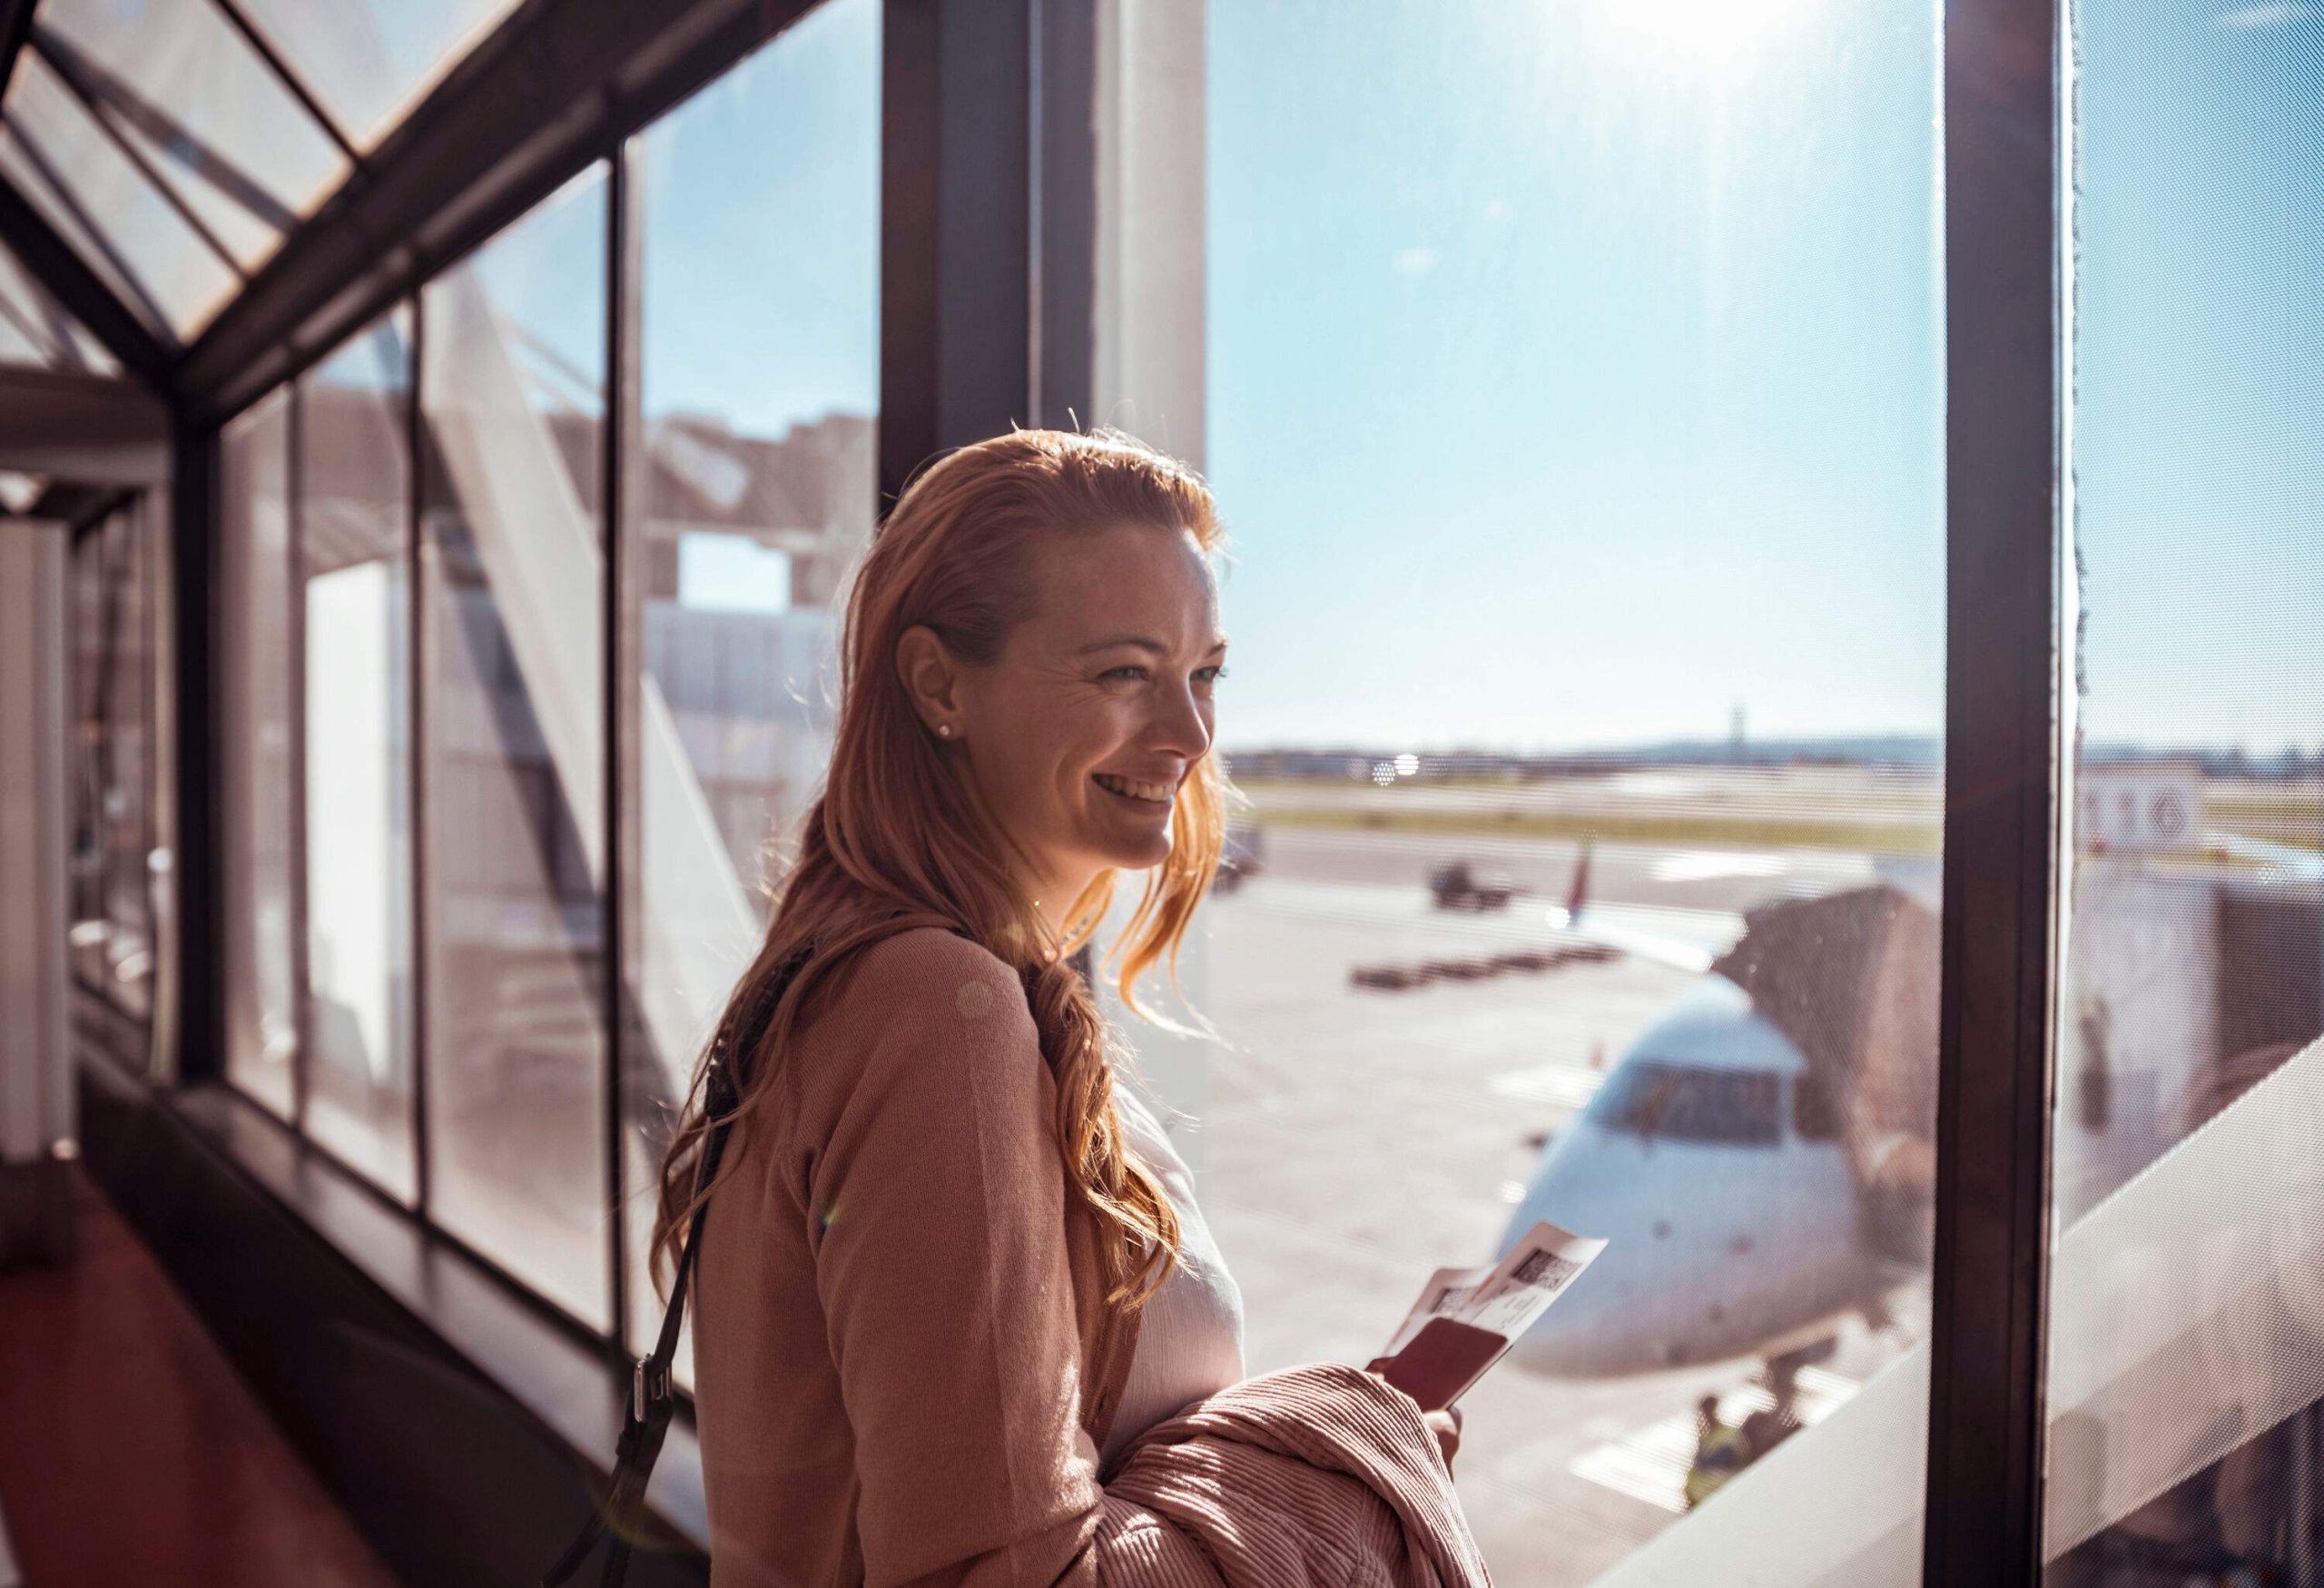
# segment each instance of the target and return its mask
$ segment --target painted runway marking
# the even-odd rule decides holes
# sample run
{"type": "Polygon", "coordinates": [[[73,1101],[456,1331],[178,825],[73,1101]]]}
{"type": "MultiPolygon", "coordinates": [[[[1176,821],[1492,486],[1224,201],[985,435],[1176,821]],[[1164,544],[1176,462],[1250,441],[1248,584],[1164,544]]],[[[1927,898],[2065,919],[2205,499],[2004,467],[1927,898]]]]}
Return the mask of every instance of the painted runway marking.
{"type": "Polygon", "coordinates": [[[1663,855],[1649,863],[1649,876],[1663,882],[1700,881],[1732,877],[1767,878],[1783,874],[1790,864],[1784,856],[1775,853],[1722,850],[1679,851],[1663,855]]]}

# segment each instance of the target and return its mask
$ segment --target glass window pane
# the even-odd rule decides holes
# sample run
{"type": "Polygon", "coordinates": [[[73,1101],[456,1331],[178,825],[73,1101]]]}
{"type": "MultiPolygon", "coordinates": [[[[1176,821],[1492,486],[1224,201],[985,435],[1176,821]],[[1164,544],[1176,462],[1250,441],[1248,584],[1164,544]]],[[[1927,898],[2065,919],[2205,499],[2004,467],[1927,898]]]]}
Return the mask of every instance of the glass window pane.
{"type": "Polygon", "coordinates": [[[103,731],[104,642],[106,588],[103,536],[84,533],[71,541],[70,582],[74,784],[69,893],[70,961],[76,981],[96,990],[104,986],[106,871],[102,836],[106,746],[103,731]]]}
{"type": "Polygon", "coordinates": [[[408,311],[399,311],[343,345],[299,382],[300,558],[304,608],[307,951],[310,999],[305,1128],[315,1140],[407,1204],[416,1197],[413,1112],[409,577],[410,473],[408,439],[410,342],[408,311]]]}
{"type": "Polygon", "coordinates": [[[0,362],[24,363],[64,370],[109,375],[118,373],[118,365],[99,341],[56,301],[11,252],[0,249],[0,362]]]}
{"type": "MultiPolygon", "coordinates": [[[[625,1177],[634,1193],[654,1184],[665,1119],[765,921],[762,853],[810,801],[829,756],[838,578],[870,537],[877,493],[880,6],[872,0],[837,0],[820,8],[634,143],[631,155],[643,189],[643,420],[638,454],[625,461],[643,520],[625,610],[642,633],[638,765],[625,770],[638,790],[643,930],[634,939],[645,1041],[625,1081],[630,1120],[625,1177]]],[[[643,1346],[660,1315],[639,1259],[653,1198],[629,1198],[633,1336],[643,1346]]]]}
{"type": "Polygon", "coordinates": [[[369,152],[516,5],[516,0],[358,0],[326,6],[308,0],[243,0],[244,11],[358,148],[369,152]]]}
{"type": "Polygon", "coordinates": [[[155,1013],[147,1029],[147,1061],[153,1079],[166,1085],[178,1080],[182,1058],[172,1016],[182,972],[181,923],[177,908],[176,857],[179,852],[176,815],[178,708],[174,659],[174,616],[171,594],[177,587],[171,539],[171,500],[167,490],[148,490],[133,507],[141,520],[145,580],[150,591],[145,641],[148,656],[148,820],[144,866],[150,925],[152,999],[155,1013]]]}
{"type": "Polygon", "coordinates": [[[608,1326],[606,1134],[603,537],[600,511],[606,291],[606,180],[596,168],[426,290],[423,305],[429,682],[425,738],[429,897],[428,1101],[433,1218],[593,1326],[608,1326]]]}
{"type": "Polygon", "coordinates": [[[133,278],[127,275],[83,222],[76,204],[57,193],[49,178],[54,167],[4,123],[0,123],[0,173],[45,217],[129,313],[134,316],[167,347],[177,342],[164,312],[133,278]]]}
{"type": "Polygon", "coordinates": [[[153,947],[148,859],[151,849],[151,588],[147,518],[134,504],[112,513],[102,528],[106,570],[104,718],[106,775],[102,805],[108,875],[106,972],[104,984],[118,1009],[139,1019],[151,1017],[153,947]]]}
{"type": "Polygon", "coordinates": [[[221,774],[227,1014],[226,1069],[230,1080],[286,1119],[293,1108],[292,1060],[297,1045],[293,952],[292,619],[289,487],[289,397],[286,390],[271,394],[224,428],[220,447],[221,607],[239,616],[220,628],[221,774]]]}
{"type": "Polygon", "coordinates": [[[106,116],[248,270],[271,255],[287,229],[337,185],[349,168],[344,156],[214,5],[172,0],[46,0],[39,17],[42,42],[106,116]]]}
{"type": "Polygon", "coordinates": [[[25,195],[129,303],[190,340],[209,321],[239,284],[233,272],[73,98],[45,62],[28,50],[19,57],[6,101],[10,176],[29,167],[25,195]]]}
{"type": "Polygon", "coordinates": [[[2046,1523],[2047,1581],[2070,1586],[2324,1582],[2324,431],[2314,379],[2324,348],[2311,264],[2324,241],[2324,176],[2316,84],[2324,70],[2324,14],[2299,5],[2162,8],[2087,0],[2070,8],[2074,46],[2071,476],[2080,663],[2071,910],[2058,989],[2046,1523]]]}
{"type": "MultiPolygon", "coordinates": [[[[1188,996],[1231,1043],[1157,1073],[1163,1098],[1197,1117],[1203,1208],[1245,1297],[1248,1369],[1374,1356],[1435,1267],[1494,1259],[1540,1218],[1612,1244],[1465,1403],[1458,1492],[1496,1578],[1553,1588],[1671,1582],[1903,1584],[1919,1580],[1934,1148],[1945,619],[1938,6],[1376,4],[1210,7],[1202,204],[1135,214],[1125,236],[1206,238],[1205,463],[1235,539],[1221,600],[1235,654],[1218,694],[1219,746],[1256,808],[1234,843],[1257,863],[1204,907],[1207,959],[1188,996]]],[[[1122,199],[1171,203],[1166,179],[1122,199]]]]}
{"type": "Polygon", "coordinates": [[[12,262],[0,256],[0,364],[53,367],[55,346],[37,311],[14,277],[12,262]]]}

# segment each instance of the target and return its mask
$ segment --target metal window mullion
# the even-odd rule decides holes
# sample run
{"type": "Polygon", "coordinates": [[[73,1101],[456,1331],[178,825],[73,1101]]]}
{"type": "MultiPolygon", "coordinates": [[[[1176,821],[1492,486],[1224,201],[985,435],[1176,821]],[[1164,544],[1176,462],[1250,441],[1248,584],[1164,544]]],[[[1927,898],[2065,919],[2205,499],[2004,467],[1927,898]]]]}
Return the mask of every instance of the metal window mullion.
{"type": "Polygon", "coordinates": [[[190,429],[181,415],[173,416],[167,532],[172,536],[173,793],[176,807],[172,892],[178,925],[175,1029],[180,1057],[175,1080],[180,1083],[226,1076],[230,1030],[224,981],[232,970],[224,949],[228,916],[222,881],[223,821],[219,778],[222,728],[222,693],[214,646],[224,599],[220,587],[222,505],[218,489],[219,437],[216,429],[190,429]]]}
{"type": "Polygon", "coordinates": [[[34,48],[110,143],[125,158],[237,281],[247,285],[249,275],[238,259],[136,144],[114,123],[108,110],[89,91],[74,63],[66,60],[53,48],[45,30],[35,28],[33,36],[34,48]]]}
{"type": "Polygon", "coordinates": [[[628,1347],[628,1291],[625,1079],[632,1060],[642,1058],[627,1011],[628,944],[637,915],[631,906],[642,843],[630,770],[635,761],[639,662],[637,637],[628,618],[635,516],[627,498],[626,453],[637,439],[640,386],[640,217],[627,140],[615,140],[608,153],[606,394],[602,441],[602,510],[606,548],[601,632],[604,695],[606,854],[603,914],[605,1020],[605,1128],[611,1338],[617,1353],[628,1347]]]}
{"type": "Polygon", "coordinates": [[[2042,1577],[2049,1142],[2062,745],[2056,683],[2060,636],[2058,198],[2060,0],[1953,0],[1945,15],[1944,163],[1947,367],[1947,699],[1940,1063],[1924,1575],[1928,1588],[2035,1588],[2042,1577]]]}
{"type": "Polygon", "coordinates": [[[1097,76],[1098,25],[1095,0],[1039,0],[1030,25],[1032,44],[1029,203],[1033,217],[1028,247],[1031,275],[1029,422],[1048,428],[1095,422],[1098,216],[1097,76]]]}
{"type": "Polygon", "coordinates": [[[288,616],[286,671],[290,746],[290,944],[293,1031],[291,1123],[303,1141],[309,1133],[314,1021],[309,930],[309,793],[307,725],[307,596],[305,565],[305,382],[293,384],[287,418],[286,488],[288,616]]]}
{"type": "Polygon", "coordinates": [[[211,0],[213,5],[259,57],[268,70],[337,146],[356,171],[363,169],[363,159],[356,147],[304,81],[256,27],[247,18],[235,0],[211,0]]]}
{"type": "Polygon", "coordinates": [[[38,0],[0,0],[0,104],[5,104],[8,91],[12,87],[15,69],[29,40],[38,0]]]}
{"type": "MultiPolygon", "coordinates": [[[[917,469],[943,448],[968,444],[1033,418],[1035,352],[1055,363],[1065,345],[1034,334],[1034,136],[1035,0],[887,0],[882,24],[879,486],[882,505],[893,501],[917,469]]],[[[1041,303],[1061,303],[1070,275],[1040,287],[1041,303]]]]}
{"type": "Polygon", "coordinates": [[[434,1230],[432,1158],[428,1098],[432,1060],[431,967],[434,952],[429,866],[432,813],[429,797],[434,626],[430,620],[430,551],[426,532],[427,467],[424,390],[427,372],[428,336],[424,291],[414,291],[408,302],[411,330],[406,409],[409,656],[408,785],[410,798],[411,979],[412,1082],[410,1101],[414,1169],[414,1211],[423,1229],[434,1230]]]}

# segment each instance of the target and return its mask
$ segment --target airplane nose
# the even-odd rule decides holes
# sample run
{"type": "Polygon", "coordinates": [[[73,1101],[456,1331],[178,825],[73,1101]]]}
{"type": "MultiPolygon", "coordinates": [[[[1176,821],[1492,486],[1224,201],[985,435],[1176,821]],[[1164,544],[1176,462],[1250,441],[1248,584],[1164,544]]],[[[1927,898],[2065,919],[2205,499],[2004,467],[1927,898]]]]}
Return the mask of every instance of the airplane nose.
{"type": "Polygon", "coordinates": [[[1573,1129],[1551,1148],[1497,1247],[1495,1257],[1505,1255],[1525,1230],[1543,1219],[1581,1235],[1606,1238],[1610,1247],[1513,1347],[1512,1358],[1531,1369],[1556,1376],[1594,1376],[1649,1371],[1667,1365],[1655,1346],[1663,1331],[1653,1324],[1679,1297],[1663,1294],[1672,1264],[1673,1218],[1631,1174],[1615,1172],[1581,1136],[1587,1126],[1573,1129]]]}

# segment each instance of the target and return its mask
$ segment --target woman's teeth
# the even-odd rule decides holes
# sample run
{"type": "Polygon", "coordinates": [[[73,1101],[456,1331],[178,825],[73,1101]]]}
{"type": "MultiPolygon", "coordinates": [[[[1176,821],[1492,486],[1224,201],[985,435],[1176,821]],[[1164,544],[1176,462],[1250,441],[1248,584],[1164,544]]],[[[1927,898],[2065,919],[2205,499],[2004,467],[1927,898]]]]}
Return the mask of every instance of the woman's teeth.
{"type": "Polygon", "coordinates": [[[1174,792],[1170,785],[1133,781],[1108,774],[1096,774],[1095,781],[1111,792],[1147,803],[1170,804],[1174,792]]]}

